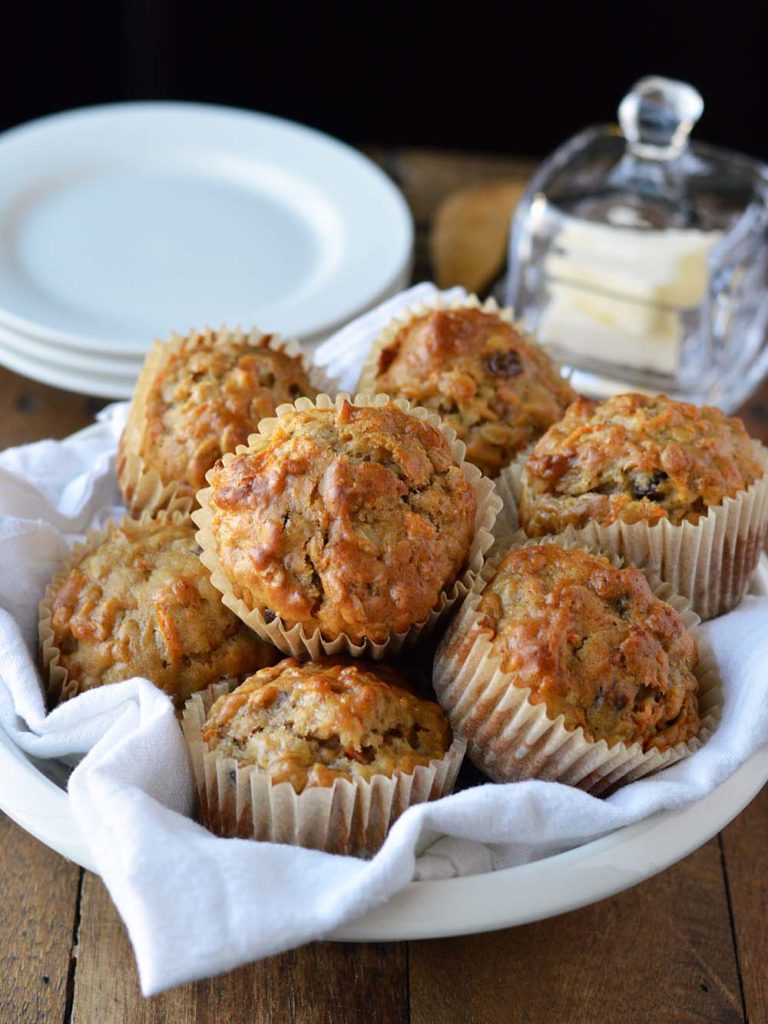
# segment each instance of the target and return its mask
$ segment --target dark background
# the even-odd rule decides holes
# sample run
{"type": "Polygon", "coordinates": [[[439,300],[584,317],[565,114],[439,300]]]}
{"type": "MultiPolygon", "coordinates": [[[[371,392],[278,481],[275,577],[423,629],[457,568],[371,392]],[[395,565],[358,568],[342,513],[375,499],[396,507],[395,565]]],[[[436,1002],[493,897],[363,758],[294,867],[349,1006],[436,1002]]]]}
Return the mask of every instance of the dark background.
{"type": "Polygon", "coordinates": [[[7,0],[3,6],[0,69],[0,128],[68,107],[128,99],[171,98],[234,104],[301,120],[354,143],[415,144],[543,156],[567,135],[590,122],[610,120],[626,88],[644,73],[686,78],[701,90],[707,107],[696,133],[701,138],[768,158],[768,4],[762,0],[723,2],[562,2],[390,3],[228,2],[199,6],[186,0],[75,0],[45,4],[7,0]]]}

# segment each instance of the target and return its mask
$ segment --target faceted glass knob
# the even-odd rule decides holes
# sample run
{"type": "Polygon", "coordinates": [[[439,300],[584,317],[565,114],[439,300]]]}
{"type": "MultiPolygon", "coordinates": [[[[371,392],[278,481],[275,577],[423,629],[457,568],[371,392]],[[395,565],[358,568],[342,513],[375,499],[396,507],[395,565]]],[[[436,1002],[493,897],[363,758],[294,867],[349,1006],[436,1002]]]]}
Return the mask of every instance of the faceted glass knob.
{"type": "Polygon", "coordinates": [[[639,80],[621,102],[618,112],[619,121],[630,151],[634,156],[644,159],[668,161],[676,158],[685,150],[690,132],[703,112],[703,99],[696,89],[687,83],[652,75],[639,80]]]}

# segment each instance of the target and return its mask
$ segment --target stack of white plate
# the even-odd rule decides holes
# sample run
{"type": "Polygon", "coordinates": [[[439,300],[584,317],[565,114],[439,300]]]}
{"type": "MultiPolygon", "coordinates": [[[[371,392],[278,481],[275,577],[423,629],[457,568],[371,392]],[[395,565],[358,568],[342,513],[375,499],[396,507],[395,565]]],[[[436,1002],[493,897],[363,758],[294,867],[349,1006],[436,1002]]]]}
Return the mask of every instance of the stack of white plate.
{"type": "Polygon", "coordinates": [[[178,103],[138,103],[97,107],[47,117],[0,135],[0,362],[18,373],[67,390],[111,398],[129,397],[144,356],[155,338],[207,325],[252,326],[313,342],[408,283],[413,239],[412,220],[402,196],[382,171],[358,152],[314,130],[269,116],[213,106],[178,103]]]}

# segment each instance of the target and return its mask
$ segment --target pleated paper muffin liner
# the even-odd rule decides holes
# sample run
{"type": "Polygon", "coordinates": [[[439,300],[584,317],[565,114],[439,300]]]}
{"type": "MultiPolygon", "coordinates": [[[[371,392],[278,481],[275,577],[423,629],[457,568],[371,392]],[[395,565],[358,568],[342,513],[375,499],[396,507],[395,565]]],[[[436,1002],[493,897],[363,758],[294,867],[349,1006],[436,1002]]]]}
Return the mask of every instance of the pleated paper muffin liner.
{"type": "MultiPolygon", "coordinates": [[[[688,602],[667,583],[649,581],[655,595],[679,611],[686,629],[696,638],[700,659],[694,673],[699,681],[698,701],[701,723],[697,737],[661,752],[655,749],[644,752],[640,743],[626,744],[586,739],[582,728],[566,729],[563,715],[551,719],[544,704],[531,704],[529,688],[516,686],[514,672],[505,672],[481,623],[478,607],[483,591],[505,551],[499,553],[483,574],[483,582],[468,596],[438,648],[433,669],[433,684],[440,704],[448,716],[455,734],[466,740],[469,760],[496,782],[536,779],[561,782],[598,795],[667,767],[696,751],[711,736],[720,720],[722,708],[722,685],[714,655],[688,602]]],[[[614,554],[597,550],[582,541],[556,536],[527,541],[521,533],[513,547],[529,547],[553,542],[569,549],[580,548],[605,555],[614,566],[622,568],[622,560],[614,554]]]]}
{"type": "MultiPolygon", "coordinates": [[[[628,524],[619,521],[607,526],[593,522],[582,528],[570,527],[590,545],[618,554],[628,563],[655,573],[689,601],[698,615],[705,620],[721,615],[738,605],[746,592],[762,551],[768,529],[768,449],[755,440],[754,453],[764,470],[764,476],[734,497],[726,497],[720,505],[714,506],[695,524],[688,522],[674,524],[664,518],[652,526],[644,522],[628,524]]],[[[524,467],[530,448],[497,477],[497,489],[505,505],[500,521],[518,526],[518,512],[524,467]]]]}
{"type": "Polygon", "coordinates": [[[109,519],[102,528],[89,529],[83,541],[75,543],[68,556],[48,583],[43,597],[39,604],[39,620],[38,631],[40,655],[47,698],[50,706],[75,696],[83,689],[79,681],[69,677],[68,671],[60,662],[60,648],[55,644],[52,623],[52,601],[71,570],[79,565],[83,559],[94,551],[118,529],[127,519],[141,523],[152,521],[175,524],[189,518],[191,498],[174,496],[169,508],[158,512],[153,516],[146,512],[136,519],[126,514],[119,520],[109,519]]]}
{"type": "Polygon", "coordinates": [[[244,342],[255,348],[262,348],[265,338],[269,349],[299,359],[313,387],[319,392],[336,393],[333,379],[322,369],[313,364],[308,354],[304,352],[296,341],[266,334],[253,327],[247,334],[240,328],[230,329],[224,326],[216,332],[208,326],[201,332],[194,331],[184,337],[175,333],[166,341],[156,341],[145,360],[136,385],[127,422],[119,444],[117,467],[118,480],[128,509],[136,516],[143,511],[152,512],[168,506],[175,496],[188,497],[193,503],[195,490],[184,482],[164,480],[159,471],[147,462],[142,451],[142,437],[147,418],[147,405],[150,391],[157,377],[172,356],[195,349],[205,349],[230,342],[244,342]]]}
{"type": "Polygon", "coordinates": [[[429,765],[416,767],[412,773],[397,771],[390,775],[375,775],[370,780],[338,778],[330,787],[310,787],[297,794],[289,782],[272,784],[269,775],[255,766],[245,766],[208,748],[202,737],[202,728],[214,701],[238,684],[224,681],[194,695],[185,704],[182,726],[189,749],[196,782],[198,812],[201,823],[217,835],[281,843],[366,858],[373,856],[383,843],[391,826],[408,807],[447,795],[453,788],[464,754],[466,744],[455,737],[444,757],[430,761],[429,765]]]}
{"type": "MultiPolygon", "coordinates": [[[[308,634],[300,623],[289,628],[278,615],[272,622],[267,622],[260,610],[250,608],[238,594],[220,566],[209,503],[212,487],[197,492],[198,507],[191,516],[199,528],[197,538],[202,550],[201,558],[210,571],[213,584],[221,591],[223,602],[263,639],[290,655],[315,659],[323,655],[349,654],[355,657],[364,656],[373,661],[393,656],[425,634],[461,599],[469,592],[483,567],[486,554],[494,543],[493,527],[501,505],[493,482],[464,459],[465,447],[453,430],[442,422],[437,414],[420,407],[413,407],[404,399],[396,399],[392,402],[401,410],[439,429],[448,441],[453,457],[476,496],[475,532],[465,568],[457,580],[442,591],[428,616],[402,633],[392,633],[381,643],[368,638],[358,644],[345,634],[332,637],[325,637],[319,628],[308,634]]],[[[347,400],[357,407],[378,407],[390,402],[389,396],[382,394],[349,396],[341,392],[334,400],[322,393],[315,402],[301,397],[295,403],[278,406],[276,417],[262,420],[257,433],[248,438],[248,446],[239,446],[234,453],[225,454],[221,460],[225,466],[238,454],[262,449],[268,444],[281,419],[295,410],[304,411],[316,408],[338,408],[347,400]]]]}

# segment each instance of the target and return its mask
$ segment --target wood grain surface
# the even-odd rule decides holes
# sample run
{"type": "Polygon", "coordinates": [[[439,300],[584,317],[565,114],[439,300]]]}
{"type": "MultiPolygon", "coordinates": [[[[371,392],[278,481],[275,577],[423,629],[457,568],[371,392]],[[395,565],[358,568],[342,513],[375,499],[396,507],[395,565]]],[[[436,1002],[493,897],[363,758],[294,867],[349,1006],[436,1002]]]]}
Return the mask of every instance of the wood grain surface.
{"type": "Polygon", "coordinates": [[[768,1023],[768,786],[758,796],[721,835],[727,893],[729,899],[736,950],[741,975],[745,1008],[745,1019],[756,1024],[768,1023]]]}
{"type": "Polygon", "coordinates": [[[74,974],[73,952],[78,910],[81,869],[67,861],[21,830],[4,815],[0,814],[0,873],[3,897],[0,915],[0,1021],[4,1024],[44,1024],[69,1020],[74,974]]]}
{"type": "Polygon", "coordinates": [[[504,1007],[518,1009],[516,1020],[560,1024],[593,1024],[597,1022],[714,1022],[734,1024],[743,1020],[742,1001],[722,875],[719,846],[716,838],[683,862],[635,889],[562,917],[496,933],[410,945],[411,1024],[474,1024],[505,1019],[501,1014],[504,1007]]]}
{"type": "Polygon", "coordinates": [[[405,943],[379,944],[343,944],[317,943],[235,970],[224,976],[179,987],[168,993],[147,1000],[141,996],[127,934],[101,880],[88,873],[83,884],[78,962],[74,993],[72,1021],[129,1021],[133,1024],[215,1024],[220,1021],[313,1024],[408,1024],[407,949],[405,943]]]}
{"type": "MultiPolygon", "coordinates": [[[[363,945],[318,943],[146,1000],[140,995],[132,953],[125,930],[100,880],[61,859],[0,814],[0,869],[4,895],[0,917],[0,1024],[210,1024],[525,1024],[768,1024],[768,789],[717,838],[663,874],[602,903],[547,921],[495,933],[427,942],[363,945]]],[[[456,190],[480,182],[521,181],[531,168],[523,161],[467,154],[372,150],[405,191],[417,219],[417,278],[429,275],[429,234],[438,205],[456,190]]],[[[0,368],[0,447],[47,437],[61,437],[89,423],[103,403],[28,381],[0,368]]],[[[768,385],[748,405],[743,413],[752,433],[768,441],[768,385]]]]}

